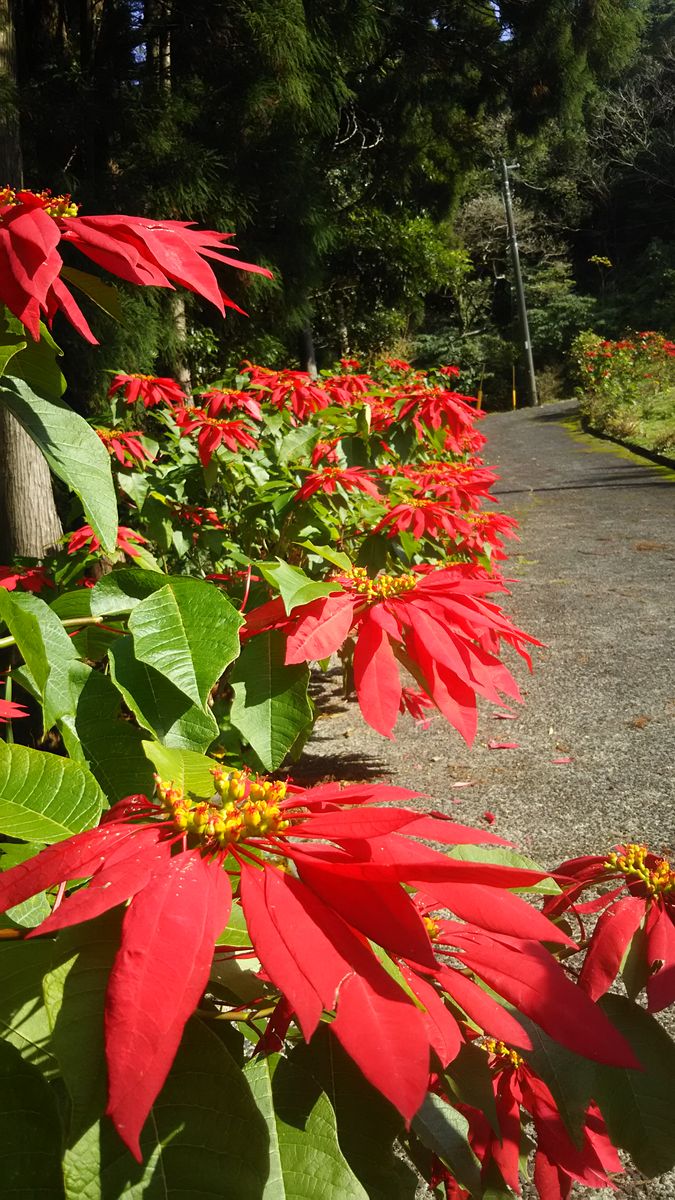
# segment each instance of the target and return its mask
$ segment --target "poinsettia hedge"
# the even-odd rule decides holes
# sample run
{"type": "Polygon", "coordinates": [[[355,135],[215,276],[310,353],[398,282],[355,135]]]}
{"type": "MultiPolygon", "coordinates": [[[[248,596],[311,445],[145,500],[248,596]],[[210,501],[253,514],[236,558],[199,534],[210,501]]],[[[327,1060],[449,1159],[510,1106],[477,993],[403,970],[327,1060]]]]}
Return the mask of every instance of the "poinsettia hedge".
{"type": "MultiPolygon", "coordinates": [[[[224,300],[206,259],[223,258],[222,235],[133,218],[80,218],[68,198],[0,193],[0,236],[8,269],[0,290],[7,309],[0,395],[79,498],[84,519],[50,555],[0,567],[0,644],[14,655],[0,706],[0,813],[1,1099],[5,1121],[3,1175],[17,1194],[112,1197],[155,1194],[414,1200],[421,1176],[433,1195],[509,1197],[529,1174],[542,1200],[566,1198],[574,1183],[603,1188],[623,1169],[622,1150],[650,1177],[674,1165],[670,1094],[675,1048],[655,1016],[675,998],[675,875],[667,862],[640,845],[599,848],[599,854],[543,869],[496,835],[457,824],[406,789],[377,784],[293,783],[293,768],[316,718],[307,683],[335,654],[366,721],[390,738],[399,719],[425,722],[435,710],[470,744],[479,702],[519,701],[518,681],[535,640],[508,619],[499,567],[516,522],[489,507],[495,474],[487,465],[476,402],[458,392],[455,366],[424,374],[391,359],[366,372],[354,361],[318,378],[246,364],[192,397],[171,380],[119,374],[110,382],[110,420],[94,429],[64,405],[54,345],[40,321],[61,308],[86,337],[86,320],[62,282],[59,240],[71,241],[100,266],[147,285],[184,284],[220,306],[224,300]],[[22,745],[26,706],[39,715],[47,743],[22,745]]],[[[65,278],[101,302],[100,279],[72,272],[65,278]]]]}

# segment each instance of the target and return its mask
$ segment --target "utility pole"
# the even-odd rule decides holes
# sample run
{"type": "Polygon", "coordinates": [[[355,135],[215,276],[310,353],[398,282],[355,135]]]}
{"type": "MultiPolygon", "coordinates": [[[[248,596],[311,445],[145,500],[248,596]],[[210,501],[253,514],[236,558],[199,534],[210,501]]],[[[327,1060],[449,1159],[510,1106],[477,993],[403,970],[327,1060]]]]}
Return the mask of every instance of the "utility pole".
{"type": "Polygon", "coordinates": [[[510,168],[503,157],[500,161],[503,199],[506,215],[509,239],[518,303],[519,316],[528,373],[528,387],[531,406],[538,406],[539,402],[529,329],[529,325],[515,224],[513,212],[509,175],[510,168]]]}

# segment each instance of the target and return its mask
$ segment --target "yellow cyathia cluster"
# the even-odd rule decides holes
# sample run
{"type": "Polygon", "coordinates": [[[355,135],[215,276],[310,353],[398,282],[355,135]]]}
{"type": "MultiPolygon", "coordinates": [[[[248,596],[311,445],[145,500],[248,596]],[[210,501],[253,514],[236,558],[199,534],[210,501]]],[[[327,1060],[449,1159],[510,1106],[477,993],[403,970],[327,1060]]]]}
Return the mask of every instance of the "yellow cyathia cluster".
{"type": "Polygon", "coordinates": [[[642,883],[650,895],[664,894],[675,892],[675,872],[667,860],[649,854],[647,846],[630,843],[609,854],[605,865],[608,869],[619,870],[630,880],[642,883]],[[648,858],[652,858],[653,866],[647,863],[648,858]]]}
{"type": "Polygon", "coordinates": [[[355,567],[345,575],[350,581],[355,591],[363,595],[369,600],[382,600],[395,596],[413,589],[419,581],[417,576],[411,573],[399,576],[394,576],[387,574],[382,574],[374,578],[369,577],[365,568],[355,567]]]}
{"type": "Polygon", "coordinates": [[[192,799],[181,790],[156,777],[156,790],[160,801],[169,812],[178,830],[194,836],[212,848],[222,848],[249,838],[259,838],[284,832],[290,825],[279,806],[286,795],[286,784],[255,776],[244,770],[228,770],[218,767],[213,770],[215,793],[209,800],[192,799]]]}
{"type": "Polygon", "coordinates": [[[488,1053],[499,1058],[507,1059],[513,1067],[518,1067],[524,1064],[524,1059],[514,1050],[509,1048],[503,1041],[485,1037],[482,1042],[482,1048],[488,1053]]]}
{"type": "Polygon", "coordinates": [[[432,942],[440,935],[440,928],[437,922],[432,918],[424,915],[423,921],[430,939],[432,942]]]}
{"type": "Polygon", "coordinates": [[[7,206],[15,206],[21,204],[27,204],[33,207],[41,207],[51,218],[70,217],[78,216],[78,205],[72,202],[70,194],[52,195],[49,188],[37,193],[29,190],[15,190],[8,186],[0,188],[0,208],[7,206]]]}

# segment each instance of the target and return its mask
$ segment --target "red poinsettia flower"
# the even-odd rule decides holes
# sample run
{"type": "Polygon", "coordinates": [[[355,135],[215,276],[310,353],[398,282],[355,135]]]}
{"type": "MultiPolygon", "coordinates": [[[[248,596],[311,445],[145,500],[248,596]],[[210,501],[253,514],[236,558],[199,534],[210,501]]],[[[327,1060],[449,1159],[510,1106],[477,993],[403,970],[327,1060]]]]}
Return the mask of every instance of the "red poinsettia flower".
{"type": "Polygon", "coordinates": [[[411,364],[404,360],[400,360],[395,358],[386,358],[381,361],[391,370],[402,373],[412,371],[412,367],[411,364]]]}
{"type": "Polygon", "coordinates": [[[477,721],[476,694],[502,705],[500,692],[520,701],[519,689],[509,670],[489,651],[498,649],[500,640],[508,642],[531,664],[524,643],[542,644],[514,626],[498,607],[484,598],[487,593],[506,590],[504,585],[473,566],[459,565],[415,571],[396,577],[385,574],[371,579],[362,567],[335,578],[335,593],[298,607],[288,616],[279,598],[248,614],[242,637],[273,628],[287,632],[286,664],[324,659],[337,651],[349,635],[355,641],[353,663],[355,690],[364,719],[380,733],[391,738],[399,711],[402,689],[398,666],[404,666],[469,745],[474,739],[477,721]]]}
{"type": "Polygon", "coordinates": [[[25,717],[29,715],[28,710],[23,706],[17,703],[0,699],[0,723],[5,723],[10,720],[25,717]]]}
{"type": "Polygon", "coordinates": [[[290,411],[293,421],[302,422],[306,420],[315,412],[327,407],[331,402],[330,397],[323,387],[316,383],[307,372],[297,371],[274,371],[247,363],[245,368],[250,377],[252,387],[259,389],[261,395],[280,411],[290,411]]]}
{"type": "Polygon", "coordinates": [[[99,437],[111,454],[114,454],[123,467],[152,461],[152,457],[141,441],[142,433],[138,431],[128,431],[113,429],[97,428],[96,432],[99,437]]]}
{"type": "MultiPolygon", "coordinates": [[[[242,448],[256,450],[257,443],[250,426],[243,419],[222,419],[213,415],[209,402],[204,408],[192,407],[181,409],[176,416],[176,422],[184,437],[198,429],[197,441],[199,458],[202,466],[206,467],[217,449],[222,445],[234,452],[242,448]]],[[[216,405],[216,412],[222,406],[216,405]]]]}
{"type": "MultiPolygon", "coordinates": [[[[367,1077],[410,1122],[428,1088],[433,1055],[444,1067],[461,1049],[459,1028],[443,997],[449,995],[481,1027],[498,1036],[507,1029],[526,1050],[531,1041],[512,1016],[465,974],[439,963],[429,926],[408,888],[425,887],[448,908],[448,887],[459,915],[454,940],[463,955],[461,930],[469,943],[480,935],[502,958],[501,941],[489,934],[504,903],[503,927],[527,928],[527,940],[518,942],[521,974],[542,974],[542,961],[557,966],[538,940],[570,941],[508,888],[533,886],[545,872],[457,860],[423,844],[430,839],[446,846],[501,841],[492,835],[397,805],[414,793],[381,785],[325,785],[305,790],[244,772],[215,767],[215,795],[203,800],[158,780],[156,803],[135,795],[110,808],[100,827],[65,840],[0,875],[0,911],[67,880],[91,880],[68,895],[28,937],[53,933],[125,905],[120,948],[108,980],[105,1017],[109,1115],[132,1153],[140,1159],[139,1134],[171,1065],[186,1023],[207,986],[216,938],[226,926],[233,902],[241,907],[254,951],[270,984],[281,994],[286,1026],[291,1014],[308,1041],[325,1015],[331,1031],[367,1077]],[[373,944],[400,965],[408,991],[386,970],[373,944]],[[463,912],[470,912],[477,926],[464,925],[463,912]],[[372,809],[374,799],[388,805],[372,809]]],[[[563,996],[568,1026],[580,1026],[572,1045],[581,1052],[592,1039],[595,1060],[623,1066],[635,1062],[627,1045],[586,995],[566,980],[575,997],[563,996]]],[[[471,971],[494,982],[496,971],[470,965],[471,971]]]]}
{"type": "Polygon", "coordinates": [[[155,407],[160,404],[168,404],[171,408],[175,405],[182,406],[186,398],[185,394],[179,385],[173,379],[140,374],[116,374],[113,379],[108,392],[108,397],[112,396],[118,391],[122,391],[128,405],[134,404],[140,397],[145,408],[155,407]]]}
{"type": "Polygon", "coordinates": [[[10,567],[0,567],[0,587],[11,592],[18,587],[25,591],[39,593],[46,587],[55,587],[54,583],[48,576],[44,567],[36,566],[23,571],[10,567]]]}
{"type": "Polygon", "coordinates": [[[438,388],[418,387],[407,388],[399,412],[399,419],[404,419],[411,415],[414,426],[420,439],[425,439],[428,429],[435,430],[443,428],[445,432],[445,447],[454,453],[461,454],[467,438],[472,438],[476,420],[484,416],[483,412],[475,410],[475,398],[438,388]]]}
{"type": "Polygon", "coordinates": [[[242,411],[246,413],[256,421],[263,421],[263,414],[259,401],[249,393],[244,391],[224,391],[215,389],[199,394],[199,399],[202,405],[206,407],[210,416],[217,417],[222,412],[242,411]]]}
{"type": "Polygon", "coordinates": [[[339,445],[341,439],[337,438],[328,442],[318,441],[315,445],[312,452],[311,461],[312,467],[316,467],[322,462],[328,465],[337,466],[338,462],[337,446],[339,445]]]}
{"type": "Polygon", "coordinates": [[[409,500],[395,504],[372,530],[374,534],[384,531],[390,539],[402,532],[409,532],[416,539],[428,538],[437,539],[443,534],[451,536],[455,535],[463,522],[461,514],[450,504],[412,496],[409,500]]]}
{"type": "Polygon", "coordinates": [[[169,501],[168,506],[173,515],[180,521],[198,528],[207,525],[222,530],[223,524],[216,511],[212,508],[195,505],[184,504],[174,501],[169,501]]]}
{"type": "Polygon", "coordinates": [[[545,911],[556,915],[570,909],[580,919],[587,913],[601,913],[593,932],[578,982],[594,1000],[609,990],[619,973],[627,951],[635,936],[639,934],[638,946],[643,947],[643,984],[646,988],[648,1009],[655,1013],[675,1002],[675,873],[668,860],[651,853],[644,845],[624,844],[605,856],[586,856],[563,863],[555,874],[561,881],[566,878],[570,882],[561,895],[547,901],[545,911]],[[577,898],[586,887],[597,885],[619,879],[619,886],[586,903],[577,903],[577,898]]]}
{"type": "Polygon", "coordinates": [[[214,260],[240,269],[270,276],[271,272],[223,253],[223,246],[233,235],[193,229],[193,222],[163,221],[122,215],[80,216],[69,195],[53,196],[48,192],[15,191],[7,186],[0,190],[0,299],[25,326],[33,338],[38,341],[41,315],[51,324],[57,311],[62,311],[81,335],[95,344],[96,340],[74,297],[60,277],[62,259],[57,248],[61,241],[70,243],[99,266],[124,280],[145,286],[171,288],[178,284],[210,301],[224,315],[226,307],[238,308],[221,290],[208,260],[214,260]]]}
{"type": "Polygon", "coordinates": [[[460,370],[457,366],[451,365],[446,365],[438,368],[439,374],[451,378],[456,378],[460,376],[460,370]]]}
{"type": "Polygon", "coordinates": [[[400,713],[407,713],[425,729],[429,727],[430,722],[429,715],[429,710],[434,708],[433,701],[424,692],[403,686],[399,708],[400,713]]]}
{"type": "Polygon", "coordinates": [[[331,397],[331,402],[346,406],[363,397],[379,387],[369,375],[361,374],[350,374],[333,376],[323,378],[323,385],[331,397]]]}
{"type": "MultiPolygon", "coordinates": [[[[487,1183],[496,1168],[505,1184],[516,1194],[521,1195],[520,1171],[523,1125],[531,1120],[537,1137],[534,1165],[534,1186],[541,1200],[567,1200],[575,1182],[594,1188],[613,1188],[612,1174],[622,1173],[624,1168],[611,1142],[602,1116],[596,1104],[592,1102],[586,1111],[579,1145],[573,1142],[562,1120],[557,1106],[548,1086],[534,1073],[520,1055],[500,1041],[486,1038],[482,1046],[488,1057],[499,1131],[497,1136],[483,1111],[461,1103],[457,1106],[469,1122],[469,1141],[481,1165],[483,1178],[487,1183]]],[[[459,1187],[449,1193],[456,1200],[468,1199],[469,1194],[459,1187]]],[[[443,1169],[439,1167],[436,1173],[437,1184],[445,1181],[443,1169]]]]}
{"type": "MultiPolygon", "coordinates": [[[[100,548],[100,541],[90,526],[85,524],[73,533],[70,537],[67,544],[67,553],[72,554],[82,551],[89,553],[96,553],[100,548]]],[[[135,545],[146,543],[147,539],[135,531],[127,527],[119,526],[116,547],[131,557],[137,557],[138,552],[135,545]]]]}
{"type": "Polygon", "coordinates": [[[306,476],[305,481],[295,494],[295,500],[305,501],[318,492],[331,495],[336,493],[338,485],[346,491],[359,490],[378,500],[382,499],[381,494],[373,480],[370,472],[362,468],[354,467],[346,468],[328,467],[320,471],[311,472],[306,476]]]}
{"type": "Polygon", "coordinates": [[[339,360],[341,368],[345,371],[359,371],[361,368],[361,364],[358,360],[346,358],[342,358],[339,360]]]}
{"type": "MultiPolygon", "coordinates": [[[[76,888],[29,936],[51,934],[124,904],[121,944],[109,977],[105,1007],[105,1035],[108,1070],[108,1112],[126,1145],[140,1159],[139,1135],[152,1104],[167,1075],[187,1021],[207,985],[216,939],[226,925],[233,902],[241,906],[252,945],[269,981],[307,1040],[327,1014],[330,1030],[369,1079],[410,1121],[426,1095],[433,1054],[445,1066],[461,1048],[461,1037],[443,999],[447,988],[458,993],[461,1010],[485,1015],[528,1047],[530,1040],[511,1015],[461,973],[439,965],[428,926],[405,885],[412,878],[441,896],[445,887],[453,888],[457,906],[481,921],[504,900],[509,914],[518,906],[530,913],[527,938],[570,940],[507,889],[535,884],[545,872],[456,860],[425,845],[422,839],[446,844],[499,843],[499,838],[397,805],[414,794],[382,785],[325,785],[307,790],[238,771],[213,770],[215,795],[204,801],[158,780],[156,803],[135,795],[113,806],[98,829],[73,836],[0,875],[0,911],[64,880],[91,878],[87,886],[76,888]],[[402,965],[407,985],[424,1004],[424,1013],[385,968],[372,943],[402,965]],[[387,807],[370,807],[378,799],[387,807]]],[[[569,984],[578,999],[567,1020],[585,1024],[574,1044],[579,1051],[592,1038],[594,1057],[617,1065],[633,1064],[628,1047],[583,992],[569,984]]],[[[557,965],[537,941],[519,942],[521,973],[543,958],[557,965]]]]}
{"type": "Polygon", "coordinates": [[[416,484],[418,490],[417,494],[430,493],[435,499],[451,502],[455,508],[475,509],[486,499],[496,503],[496,498],[488,494],[499,477],[494,470],[476,462],[441,462],[427,463],[418,469],[407,468],[405,472],[406,476],[416,484]]]}

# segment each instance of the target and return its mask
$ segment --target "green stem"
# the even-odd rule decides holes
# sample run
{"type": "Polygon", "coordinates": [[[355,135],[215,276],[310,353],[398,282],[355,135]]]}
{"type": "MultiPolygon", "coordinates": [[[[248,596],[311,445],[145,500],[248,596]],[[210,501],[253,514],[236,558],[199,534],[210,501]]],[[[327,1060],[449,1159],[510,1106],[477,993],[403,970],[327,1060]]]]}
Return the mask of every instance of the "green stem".
{"type": "MultiPolygon", "coordinates": [[[[62,627],[68,627],[73,626],[78,627],[82,627],[90,625],[99,625],[108,619],[104,614],[100,616],[94,616],[65,619],[61,621],[62,627]]],[[[12,637],[0,638],[0,648],[8,647],[16,644],[16,639],[12,637]]]]}

